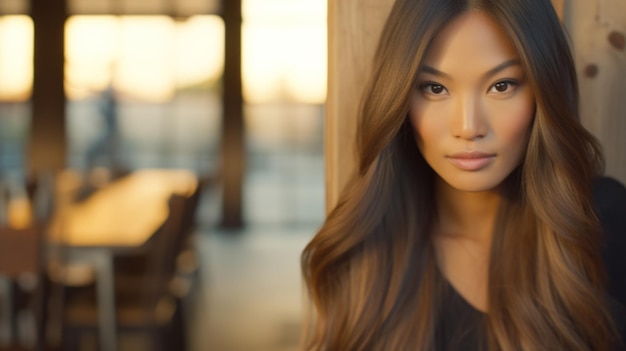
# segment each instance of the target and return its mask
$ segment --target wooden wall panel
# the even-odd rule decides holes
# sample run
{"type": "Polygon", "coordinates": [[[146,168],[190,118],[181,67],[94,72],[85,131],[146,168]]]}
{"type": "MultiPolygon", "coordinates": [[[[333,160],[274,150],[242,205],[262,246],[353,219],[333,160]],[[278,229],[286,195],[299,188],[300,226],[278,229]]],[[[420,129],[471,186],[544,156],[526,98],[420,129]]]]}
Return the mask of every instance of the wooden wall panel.
{"type": "Polygon", "coordinates": [[[583,123],[602,143],[607,163],[606,173],[626,184],[626,51],[625,47],[626,25],[626,1],[614,0],[565,0],[565,23],[571,35],[579,80],[581,101],[581,118],[583,123]]]}
{"type": "Polygon", "coordinates": [[[342,188],[355,167],[355,138],[357,109],[362,91],[367,79],[367,75],[380,33],[394,0],[328,0],[328,7],[328,70],[328,92],[325,125],[326,187],[326,204],[328,210],[332,209],[342,188]]]}

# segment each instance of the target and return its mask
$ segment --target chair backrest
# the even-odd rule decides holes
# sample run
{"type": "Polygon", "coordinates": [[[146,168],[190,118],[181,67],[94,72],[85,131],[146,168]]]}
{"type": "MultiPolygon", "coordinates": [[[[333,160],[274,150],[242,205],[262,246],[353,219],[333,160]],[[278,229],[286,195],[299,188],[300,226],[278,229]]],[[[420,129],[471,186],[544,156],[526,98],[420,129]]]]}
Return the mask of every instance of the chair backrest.
{"type": "Polygon", "coordinates": [[[15,229],[8,227],[4,227],[0,228],[0,274],[13,278],[18,278],[23,274],[33,274],[37,275],[41,271],[42,257],[40,230],[39,225],[33,225],[24,229],[15,229]]]}
{"type": "Polygon", "coordinates": [[[45,223],[49,221],[54,211],[55,197],[55,190],[56,174],[53,172],[41,172],[40,174],[27,180],[26,187],[27,194],[33,206],[34,217],[38,221],[45,223]]]}
{"type": "Polygon", "coordinates": [[[149,267],[147,272],[145,288],[146,302],[147,306],[151,307],[155,305],[163,295],[167,293],[168,289],[168,284],[174,273],[176,257],[178,250],[178,240],[183,224],[191,197],[175,194],[169,197],[168,204],[169,213],[165,222],[155,236],[152,248],[148,258],[149,267]]]}
{"type": "Polygon", "coordinates": [[[195,218],[200,199],[203,191],[207,185],[208,179],[200,179],[198,182],[195,190],[190,197],[186,199],[184,214],[176,241],[177,256],[185,247],[186,243],[190,240],[195,229],[195,218]]]}
{"type": "Polygon", "coordinates": [[[33,224],[25,229],[15,229],[8,227],[0,227],[0,273],[14,281],[31,282],[35,283],[34,288],[31,292],[35,326],[34,350],[45,351],[48,302],[49,293],[48,286],[44,278],[44,260],[43,255],[42,224],[33,224]]]}
{"type": "Polygon", "coordinates": [[[45,235],[54,206],[55,180],[55,172],[43,172],[26,178],[16,177],[9,177],[0,179],[0,197],[3,203],[0,207],[4,221],[0,222],[0,273],[12,278],[19,278],[22,274],[31,273],[37,275],[42,274],[45,263],[45,235]]]}

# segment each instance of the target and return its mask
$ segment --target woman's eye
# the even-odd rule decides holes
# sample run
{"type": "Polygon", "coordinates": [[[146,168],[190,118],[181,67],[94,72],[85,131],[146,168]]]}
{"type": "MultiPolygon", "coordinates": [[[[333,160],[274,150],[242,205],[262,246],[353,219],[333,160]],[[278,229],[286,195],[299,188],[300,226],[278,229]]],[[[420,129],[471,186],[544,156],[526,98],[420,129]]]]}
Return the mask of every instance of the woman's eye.
{"type": "Polygon", "coordinates": [[[434,83],[424,83],[420,85],[420,89],[424,92],[428,94],[435,95],[441,95],[447,92],[446,88],[442,85],[434,83]]]}
{"type": "Polygon", "coordinates": [[[505,81],[501,81],[496,83],[490,88],[489,92],[499,93],[503,93],[510,92],[515,89],[515,88],[518,84],[514,81],[509,80],[505,81]]]}

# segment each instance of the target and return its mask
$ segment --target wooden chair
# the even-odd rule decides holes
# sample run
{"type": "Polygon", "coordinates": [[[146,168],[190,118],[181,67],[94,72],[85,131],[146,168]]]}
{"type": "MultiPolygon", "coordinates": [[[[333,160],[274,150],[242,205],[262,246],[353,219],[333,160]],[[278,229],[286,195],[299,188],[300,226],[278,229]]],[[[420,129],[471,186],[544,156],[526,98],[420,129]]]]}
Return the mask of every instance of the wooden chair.
{"type": "Polygon", "coordinates": [[[23,349],[18,346],[19,329],[18,316],[23,312],[31,313],[34,318],[35,331],[33,343],[36,350],[43,350],[46,343],[47,308],[50,288],[45,272],[44,244],[43,235],[53,209],[54,174],[50,172],[41,172],[36,175],[22,179],[18,178],[8,179],[2,179],[2,189],[3,205],[1,210],[6,212],[5,221],[0,229],[0,273],[9,279],[10,324],[12,345],[9,350],[23,349]]]}
{"type": "Polygon", "coordinates": [[[195,241],[195,234],[197,233],[196,222],[197,210],[200,202],[201,196],[212,180],[209,178],[201,178],[198,182],[196,189],[188,201],[187,206],[186,214],[183,220],[181,231],[178,237],[177,246],[176,271],[181,274],[187,274],[196,273],[198,268],[195,241]]]}
{"type": "Polygon", "coordinates": [[[14,229],[7,227],[0,228],[0,273],[11,280],[12,289],[10,305],[12,321],[11,325],[13,344],[11,350],[19,349],[17,339],[18,324],[16,320],[17,314],[23,310],[29,310],[34,315],[35,325],[35,331],[34,350],[43,351],[46,346],[47,302],[49,287],[45,275],[41,235],[42,231],[40,225],[33,225],[25,229],[14,229]],[[31,289],[22,289],[23,284],[19,284],[20,281],[27,282],[31,289]]]}
{"type": "MultiPolygon", "coordinates": [[[[174,273],[177,250],[176,240],[182,228],[190,197],[172,195],[168,202],[169,214],[165,223],[148,244],[144,274],[134,275],[128,281],[116,275],[116,323],[119,332],[141,332],[149,337],[151,344],[150,350],[185,350],[186,348],[178,302],[169,292],[169,282],[174,273]]],[[[63,321],[63,348],[67,350],[76,350],[81,336],[90,331],[95,331],[97,326],[97,306],[93,287],[68,289],[65,299],[66,303],[63,321]]]]}
{"type": "MultiPolygon", "coordinates": [[[[185,284],[190,285],[197,273],[198,267],[196,250],[194,236],[196,232],[196,216],[199,203],[204,190],[213,179],[208,178],[201,178],[198,182],[197,187],[190,197],[185,200],[185,213],[182,220],[181,226],[173,242],[174,247],[173,249],[176,254],[176,264],[174,273],[178,276],[184,276],[185,284]]],[[[114,264],[116,275],[118,279],[132,280],[136,276],[144,274],[147,270],[149,265],[149,252],[140,252],[114,257],[114,264]]],[[[178,292],[174,295],[181,295],[178,292]]]]}

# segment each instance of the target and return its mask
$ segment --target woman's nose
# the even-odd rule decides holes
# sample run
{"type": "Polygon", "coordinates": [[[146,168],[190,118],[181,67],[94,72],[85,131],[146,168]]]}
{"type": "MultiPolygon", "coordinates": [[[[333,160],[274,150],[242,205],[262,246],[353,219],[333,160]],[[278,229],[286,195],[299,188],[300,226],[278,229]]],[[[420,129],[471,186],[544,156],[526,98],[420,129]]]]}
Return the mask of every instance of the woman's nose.
{"type": "Polygon", "coordinates": [[[476,97],[467,96],[458,100],[456,110],[452,119],[452,132],[454,137],[462,139],[471,140],[477,139],[485,137],[488,130],[487,123],[480,101],[476,97]]]}

